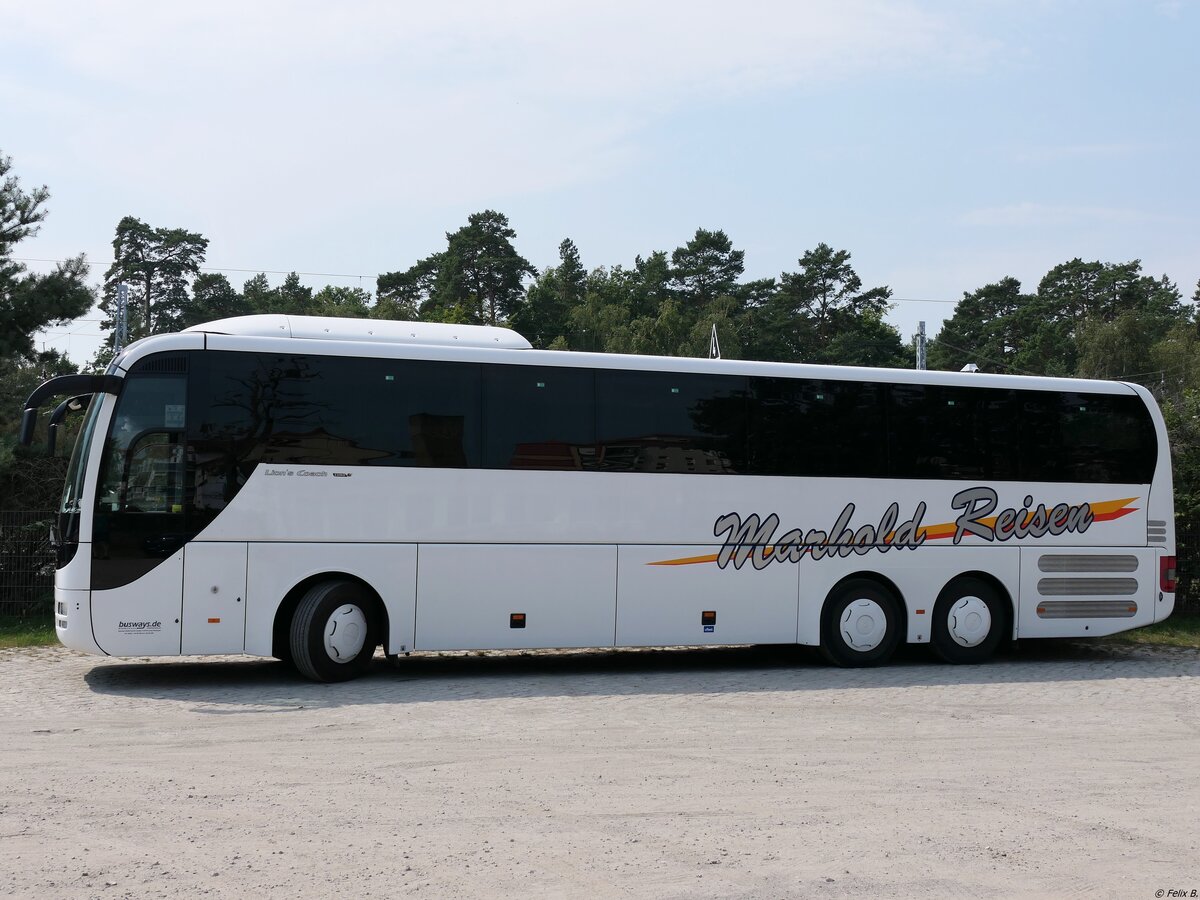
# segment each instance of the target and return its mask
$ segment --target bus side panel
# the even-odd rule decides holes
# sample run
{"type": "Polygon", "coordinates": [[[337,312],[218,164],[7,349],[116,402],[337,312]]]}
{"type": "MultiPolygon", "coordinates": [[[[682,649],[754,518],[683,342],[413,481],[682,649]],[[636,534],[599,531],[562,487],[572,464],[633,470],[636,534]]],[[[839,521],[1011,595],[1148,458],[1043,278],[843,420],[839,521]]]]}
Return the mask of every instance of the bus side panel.
{"type": "Polygon", "coordinates": [[[616,645],[621,646],[648,646],[755,643],[794,643],[796,631],[798,577],[795,563],[771,564],[757,571],[748,560],[737,570],[731,563],[721,570],[713,560],[720,548],[716,546],[621,545],[619,561],[616,645]],[[661,565],[664,560],[690,560],[676,565],[661,565]]]}
{"type": "Polygon", "coordinates": [[[417,549],[415,544],[284,543],[250,543],[248,555],[246,609],[246,654],[271,657],[274,620],[281,602],[296,585],[313,576],[345,574],[359,578],[377,592],[386,607],[389,623],[386,647],[389,653],[412,649],[413,643],[417,549]]]}
{"type": "Polygon", "coordinates": [[[1020,634],[1022,638],[1103,636],[1153,623],[1158,592],[1158,565],[1156,549],[1120,547],[1024,547],[1022,551],[1022,598],[1020,614],[1020,634]]]}
{"type": "Polygon", "coordinates": [[[141,577],[122,587],[91,592],[91,623],[96,642],[105,653],[116,656],[180,655],[183,566],[184,551],[180,549],[141,577]]]}
{"type": "Polygon", "coordinates": [[[827,557],[815,560],[807,555],[800,564],[799,644],[814,645],[820,644],[820,621],[823,604],[836,584],[847,576],[860,574],[880,576],[893,584],[899,592],[907,612],[906,641],[910,643],[927,643],[930,638],[935,603],[943,588],[957,576],[971,572],[981,572],[992,576],[1003,586],[1011,601],[1016,601],[1020,584],[1020,549],[1016,547],[976,547],[924,545],[914,550],[891,549],[883,553],[874,548],[864,555],[852,553],[846,557],[827,557]]]}
{"type": "Polygon", "coordinates": [[[615,545],[421,544],[419,550],[418,594],[416,640],[420,650],[499,649],[613,646],[615,630],[617,550],[615,545]]]}

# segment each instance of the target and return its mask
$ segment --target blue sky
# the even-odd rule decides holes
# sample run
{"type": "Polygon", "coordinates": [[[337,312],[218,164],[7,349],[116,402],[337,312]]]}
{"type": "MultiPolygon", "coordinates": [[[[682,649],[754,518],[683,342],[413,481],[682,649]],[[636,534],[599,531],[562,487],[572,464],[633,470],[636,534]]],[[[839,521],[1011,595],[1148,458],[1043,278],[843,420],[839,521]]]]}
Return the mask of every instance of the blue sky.
{"type": "MultiPolygon", "coordinates": [[[[538,267],[555,263],[558,242],[569,235],[588,266],[630,264],[636,255],[675,248],[701,227],[724,229],[746,254],[747,278],[778,275],[821,240],[849,251],[866,285],[889,284],[899,302],[890,317],[907,338],[923,317],[932,331],[953,309],[952,300],[1010,274],[1032,287],[1051,266],[1076,256],[1113,262],[1140,258],[1149,274],[1168,274],[1190,298],[1200,277],[1200,53],[1200,2],[1025,2],[607,3],[581,7],[551,2],[403,4],[387,2],[31,3],[0,0],[0,146],[26,185],[48,184],[51,214],[40,235],[19,247],[22,257],[56,258],[86,251],[100,280],[117,220],[130,213],[156,226],[186,227],[210,238],[209,265],[219,268],[371,275],[406,267],[434,250],[475,211],[493,207],[510,216],[520,251],[538,267]]],[[[96,323],[83,322],[46,337],[81,361],[94,350],[96,323]]],[[[304,278],[309,284],[358,284],[358,278],[304,278]]],[[[250,273],[228,272],[236,285],[250,273]]]]}

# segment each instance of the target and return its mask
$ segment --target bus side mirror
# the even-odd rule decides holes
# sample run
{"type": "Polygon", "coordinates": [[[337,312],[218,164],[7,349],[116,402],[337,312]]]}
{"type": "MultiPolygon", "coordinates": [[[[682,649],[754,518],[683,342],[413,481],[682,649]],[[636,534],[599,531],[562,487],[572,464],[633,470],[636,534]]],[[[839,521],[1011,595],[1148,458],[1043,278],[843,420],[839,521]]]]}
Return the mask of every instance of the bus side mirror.
{"type": "Polygon", "coordinates": [[[31,445],[32,441],[37,419],[37,407],[25,408],[23,415],[19,438],[20,444],[26,446],[31,445]]]}

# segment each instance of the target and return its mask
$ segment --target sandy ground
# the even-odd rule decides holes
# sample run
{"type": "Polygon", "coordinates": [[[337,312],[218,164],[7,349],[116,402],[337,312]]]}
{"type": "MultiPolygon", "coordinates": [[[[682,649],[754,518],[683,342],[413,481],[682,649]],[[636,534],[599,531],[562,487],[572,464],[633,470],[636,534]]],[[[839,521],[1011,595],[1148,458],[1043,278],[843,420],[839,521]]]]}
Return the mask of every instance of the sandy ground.
{"type": "Polygon", "coordinates": [[[548,896],[651,897],[1156,896],[1156,890],[1200,890],[1200,653],[1115,649],[1056,643],[1026,646],[981,668],[946,667],[913,650],[885,670],[837,670],[794,648],[511,656],[416,656],[347,685],[314,685],[297,680],[282,664],[254,660],[112,661],[55,649],[0,651],[0,897],[548,896]]]}

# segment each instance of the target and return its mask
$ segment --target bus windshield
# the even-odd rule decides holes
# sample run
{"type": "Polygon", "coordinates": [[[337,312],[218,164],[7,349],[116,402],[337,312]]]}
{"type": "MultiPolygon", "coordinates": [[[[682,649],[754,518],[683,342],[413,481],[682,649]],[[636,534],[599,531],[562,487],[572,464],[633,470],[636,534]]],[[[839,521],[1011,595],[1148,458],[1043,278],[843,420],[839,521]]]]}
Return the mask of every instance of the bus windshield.
{"type": "Polygon", "coordinates": [[[100,395],[94,397],[88,408],[84,422],[73,449],[66,475],[64,491],[61,502],[60,513],[79,513],[81,505],[87,461],[95,425],[102,404],[100,395]]]}

